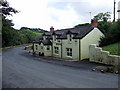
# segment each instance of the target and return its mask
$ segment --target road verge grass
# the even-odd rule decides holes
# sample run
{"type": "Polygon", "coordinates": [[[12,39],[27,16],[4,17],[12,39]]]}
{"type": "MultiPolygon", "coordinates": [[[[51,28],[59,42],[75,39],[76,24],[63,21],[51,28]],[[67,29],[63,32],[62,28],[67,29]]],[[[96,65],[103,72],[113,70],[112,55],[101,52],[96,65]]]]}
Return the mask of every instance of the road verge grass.
{"type": "Polygon", "coordinates": [[[111,53],[109,54],[116,55],[120,56],[120,42],[112,44],[102,47],[103,50],[108,51],[111,53]]]}

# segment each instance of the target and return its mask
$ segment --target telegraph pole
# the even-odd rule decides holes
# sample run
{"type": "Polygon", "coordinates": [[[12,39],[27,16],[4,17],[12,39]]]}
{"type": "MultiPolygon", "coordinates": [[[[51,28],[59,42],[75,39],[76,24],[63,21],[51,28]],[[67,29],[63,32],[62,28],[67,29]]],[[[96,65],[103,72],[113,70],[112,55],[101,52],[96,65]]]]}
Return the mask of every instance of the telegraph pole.
{"type": "Polygon", "coordinates": [[[91,14],[91,12],[89,12],[90,16],[90,19],[92,19],[91,14]]]}
{"type": "Polygon", "coordinates": [[[114,9],[113,14],[114,12],[113,22],[115,22],[115,4],[116,4],[115,0],[114,1],[114,9]]]}

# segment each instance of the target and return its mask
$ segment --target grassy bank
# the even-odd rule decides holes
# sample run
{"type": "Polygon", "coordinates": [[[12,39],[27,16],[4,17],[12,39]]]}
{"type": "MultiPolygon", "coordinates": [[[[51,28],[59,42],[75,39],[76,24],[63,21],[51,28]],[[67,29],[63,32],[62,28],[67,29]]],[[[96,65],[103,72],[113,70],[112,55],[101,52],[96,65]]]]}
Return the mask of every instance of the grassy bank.
{"type": "Polygon", "coordinates": [[[115,55],[119,55],[120,57],[120,42],[118,43],[111,44],[103,47],[102,48],[103,50],[108,51],[111,53],[109,54],[115,55]]]}

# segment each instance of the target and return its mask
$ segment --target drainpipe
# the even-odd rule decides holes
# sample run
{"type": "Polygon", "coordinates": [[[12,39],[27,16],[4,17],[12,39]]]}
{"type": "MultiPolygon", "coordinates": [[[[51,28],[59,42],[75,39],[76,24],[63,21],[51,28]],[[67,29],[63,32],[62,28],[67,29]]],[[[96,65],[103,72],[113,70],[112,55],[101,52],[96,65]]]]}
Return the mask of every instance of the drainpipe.
{"type": "Polygon", "coordinates": [[[31,54],[35,55],[34,48],[34,41],[33,43],[33,53],[31,54]]]}
{"type": "Polygon", "coordinates": [[[62,38],[61,40],[61,59],[62,57],[62,38]]]}
{"type": "Polygon", "coordinates": [[[79,62],[80,60],[80,55],[81,57],[80,52],[80,48],[81,50],[80,45],[80,38],[79,40],[79,62]]]}
{"type": "Polygon", "coordinates": [[[52,46],[51,47],[52,55],[53,57],[53,39],[52,41],[52,46]]]}

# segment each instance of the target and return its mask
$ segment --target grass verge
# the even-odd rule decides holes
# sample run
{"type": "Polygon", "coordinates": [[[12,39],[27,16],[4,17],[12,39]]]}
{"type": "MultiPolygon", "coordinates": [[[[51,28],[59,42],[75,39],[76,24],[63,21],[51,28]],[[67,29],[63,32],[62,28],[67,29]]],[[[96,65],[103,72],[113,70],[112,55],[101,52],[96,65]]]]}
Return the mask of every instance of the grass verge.
{"type": "Polygon", "coordinates": [[[115,55],[119,55],[120,57],[120,42],[112,44],[102,47],[103,50],[108,51],[111,53],[109,54],[115,55]]]}

